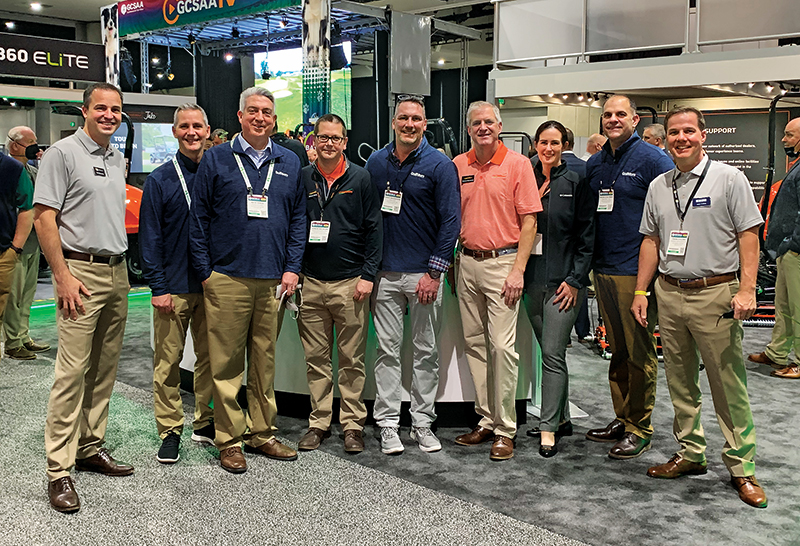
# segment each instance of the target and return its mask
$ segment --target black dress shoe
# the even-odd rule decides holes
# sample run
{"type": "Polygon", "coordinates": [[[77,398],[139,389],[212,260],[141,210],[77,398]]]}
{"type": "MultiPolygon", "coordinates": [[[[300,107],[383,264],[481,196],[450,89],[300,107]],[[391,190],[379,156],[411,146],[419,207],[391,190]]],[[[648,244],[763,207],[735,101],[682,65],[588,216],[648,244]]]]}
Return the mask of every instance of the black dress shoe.
{"type": "MultiPolygon", "coordinates": [[[[566,422],[561,424],[555,433],[556,437],[573,436],[573,427],[571,421],[566,422]]],[[[530,437],[535,437],[537,438],[541,436],[541,431],[539,427],[534,427],[526,432],[526,435],[530,437]]]]}
{"type": "Polygon", "coordinates": [[[51,507],[60,512],[65,513],[77,512],[80,508],[80,501],[71,477],[67,476],[49,482],[48,487],[49,500],[51,507]]]}
{"type": "Polygon", "coordinates": [[[620,421],[615,419],[604,428],[600,429],[592,429],[587,432],[585,436],[588,440],[599,442],[616,442],[622,439],[625,434],[625,425],[620,421]]]}
{"type": "Polygon", "coordinates": [[[548,458],[555,456],[558,452],[557,445],[558,441],[558,437],[556,437],[556,443],[552,446],[540,444],[539,451],[540,456],[548,458]]]}

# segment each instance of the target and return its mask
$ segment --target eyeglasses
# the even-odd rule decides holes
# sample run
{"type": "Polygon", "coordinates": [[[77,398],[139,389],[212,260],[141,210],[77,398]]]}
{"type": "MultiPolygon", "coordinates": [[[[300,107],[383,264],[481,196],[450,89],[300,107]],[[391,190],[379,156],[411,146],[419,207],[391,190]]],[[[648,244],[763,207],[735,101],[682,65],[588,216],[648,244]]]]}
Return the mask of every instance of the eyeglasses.
{"type": "Polygon", "coordinates": [[[396,104],[404,102],[414,102],[424,106],[425,97],[421,95],[413,94],[401,94],[396,96],[396,104]]]}
{"type": "Polygon", "coordinates": [[[315,135],[315,138],[320,142],[324,144],[330,141],[335,144],[339,144],[344,141],[345,137],[335,135],[331,136],[327,135],[315,135]]]}

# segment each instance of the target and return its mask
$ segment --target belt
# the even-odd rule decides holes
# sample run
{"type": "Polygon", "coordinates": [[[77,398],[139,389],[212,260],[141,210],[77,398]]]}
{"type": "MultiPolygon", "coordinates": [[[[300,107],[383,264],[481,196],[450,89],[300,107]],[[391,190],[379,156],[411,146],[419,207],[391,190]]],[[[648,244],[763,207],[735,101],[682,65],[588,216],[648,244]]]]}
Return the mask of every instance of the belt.
{"type": "Polygon", "coordinates": [[[694,279],[678,279],[661,273],[660,276],[665,282],[683,289],[693,289],[709,287],[739,279],[738,278],[738,274],[735,272],[713,276],[694,279]]]}
{"type": "Polygon", "coordinates": [[[63,250],[64,259],[70,259],[93,263],[99,263],[111,265],[113,266],[122,263],[125,259],[125,255],[114,255],[110,256],[89,254],[65,250],[63,250]]]}
{"type": "Polygon", "coordinates": [[[517,252],[517,245],[501,249],[491,250],[474,250],[464,247],[460,248],[464,254],[478,259],[495,258],[508,254],[515,253],[517,252]]]}

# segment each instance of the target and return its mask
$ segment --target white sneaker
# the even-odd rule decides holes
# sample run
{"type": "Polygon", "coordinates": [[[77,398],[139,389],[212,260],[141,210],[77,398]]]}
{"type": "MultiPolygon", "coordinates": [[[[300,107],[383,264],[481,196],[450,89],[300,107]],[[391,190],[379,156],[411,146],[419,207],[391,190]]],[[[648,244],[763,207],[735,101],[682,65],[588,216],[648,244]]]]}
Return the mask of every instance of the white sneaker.
{"type": "Polygon", "coordinates": [[[410,438],[418,443],[420,449],[425,452],[433,452],[441,450],[442,447],[440,442],[429,427],[412,427],[410,434],[410,438]]]}
{"type": "Polygon", "coordinates": [[[381,427],[381,451],[385,454],[398,454],[404,452],[404,447],[399,436],[398,431],[400,429],[393,427],[381,427]]]}

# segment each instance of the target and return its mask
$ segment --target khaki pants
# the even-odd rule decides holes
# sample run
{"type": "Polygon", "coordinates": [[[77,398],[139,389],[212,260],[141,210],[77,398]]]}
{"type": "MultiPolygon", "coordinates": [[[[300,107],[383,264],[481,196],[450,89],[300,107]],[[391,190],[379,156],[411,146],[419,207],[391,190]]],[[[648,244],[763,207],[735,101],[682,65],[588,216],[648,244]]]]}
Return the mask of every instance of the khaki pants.
{"type": "Polygon", "coordinates": [[[766,355],[777,364],[787,365],[790,352],[794,348],[796,361],[800,356],[800,255],[792,251],[788,251],[777,259],[777,276],[775,290],[775,322],[771,340],[765,350],[766,355]]]}
{"type": "MultiPolygon", "coordinates": [[[[91,297],[81,296],[86,312],[75,320],[64,318],[61,312],[57,311],[58,350],[55,365],[55,380],[50,394],[45,427],[45,447],[47,455],[47,473],[50,481],[68,476],[76,458],[83,459],[95,455],[103,444],[108,418],[108,406],[115,380],[127,316],[129,286],[125,261],[114,266],[66,259],[69,270],[91,293],[91,297]]],[[[57,285],[53,278],[54,290],[57,296],[57,285]]]]}
{"type": "Polygon", "coordinates": [[[0,322],[2,322],[5,310],[13,284],[15,268],[18,261],[18,255],[13,249],[9,248],[0,254],[0,322]]]}
{"type": "Polygon", "coordinates": [[[298,319],[298,327],[306,358],[308,384],[311,395],[312,411],[309,418],[309,426],[325,430],[330,428],[332,417],[333,389],[332,372],[332,349],[334,345],[334,329],[338,350],[338,383],[340,394],[340,422],[343,430],[362,430],[367,416],[367,410],[362,398],[365,379],[365,355],[369,306],[369,298],[357,303],[352,297],[360,277],[338,281],[322,281],[305,277],[303,284],[303,302],[298,319]]]}
{"type": "Polygon", "coordinates": [[[461,254],[458,281],[459,306],[464,334],[467,358],[476,393],[476,411],[481,417],[479,425],[500,435],[512,438],[516,436],[516,418],[515,401],[518,373],[518,355],[515,350],[516,330],[519,307],[519,302],[511,309],[505,304],[501,295],[502,287],[514,264],[517,255],[513,253],[494,258],[480,259],[461,254]]]}
{"type": "Polygon", "coordinates": [[[741,343],[743,332],[741,321],[721,318],[722,314],[730,310],[731,300],[740,287],[737,281],[700,289],[682,289],[669,284],[659,278],[656,282],[656,293],[659,303],[659,329],[663,344],[666,378],[675,413],[673,434],[682,447],[679,453],[685,459],[699,463],[705,462],[706,444],[700,419],[702,399],[699,383],[700,357],[704,363],[718,422],[726,441],[721,458],[733,477],[754,475],[755,465],[756,437],[747,389],[747,381],[741,343]]]}
{"type": "Polygon", "coordinates": [[[187,330],[191,327],[196,362],[194,370],[194,387],[195,401],[194,430],[200,429],[212,423],[213,411],[210,405],[212,394],[211,372],[208,354],[208,343],[203,293],[171,295],[175,308],[173,313],[166,315],[154,309],[154,373],[153,378],[154,408],[158,434],[163,439],[170,430],[180,435],[184,424],[184,414],[180,392],[180,362],[183,357],[187,330]]]}
{"type": "Polygon", "coordinates": [[[278,301],[275,297],[276,288],[281,282],[277,279],[258,279],[231,277],[214,271],[209,278],[204,289],[209,354],[213,384],[214,414],[217,447],[220,451],[240,444],[244,440],[255,448],[274,438],[277,411],[274,390],[275,362],[275,347],[277,332],[278,301]],[[240,406],[237,397],[245,374],[245,348],[248,355],[247,383],[246,390],[248,405],[247,415],[240,406]]]}
{"type": "Polygon", "coordinates": [[[617,420],[624,424],[627,432],[631,432],[642,438],[651,438],[653,431],[651,419],[655,403],[658,363],[655,338],[653,332],[658,321],[656,299],[650,296],[648,310],[648,328],[643,328],[635,320],[631,311],[636,281],[636,276],[614,276],[595,274],[595,286],[600,312],[605,325],[612,356],[609,366],[609,379],[612,401],[617,420]]]}
{"type": "Polygon", "coordinates": [[[7,350],[19,348],[31,340],[29,333],[29,320],[32,303],[35,297],[39,269],[40,253],[37,244],[35,252],[24,253],[20,256],[13,275],[13,282],[3,318],[3,329],[5,336],[5,349],[7,350]]]}

